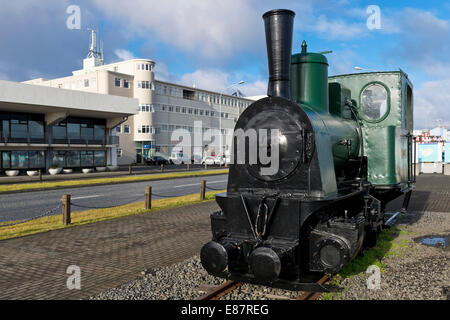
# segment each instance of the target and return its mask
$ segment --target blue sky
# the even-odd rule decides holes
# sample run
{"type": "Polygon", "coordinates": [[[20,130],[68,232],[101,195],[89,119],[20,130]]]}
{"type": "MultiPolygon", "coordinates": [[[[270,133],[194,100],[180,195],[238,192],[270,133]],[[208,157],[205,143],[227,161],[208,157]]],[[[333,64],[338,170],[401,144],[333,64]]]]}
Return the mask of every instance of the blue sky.
{"type": "Polygon", "coordinates": [[[270,9],[285,8],[295,11],[293,52],[299,52],[301,40],[306,39],[310,51],[334,50],[327,55],[330,65],[330,75],[355,72],[354,66],[375,70],[396,70],[401,67],[414,83],[415,128],[433,127],[440,120],[450,128],[450,2],[405,0],[390,1],[260,0],[93,0],[24,0],[12,1],[0,0],[0,44],[0,79],[22,81],[38,77],[51,78],[70,75],[73,70],[80,69],[88,48],[88,27],[97,28],[104,43],[106,63],[134,57],[153,59],[157,64],[156,78],[223,92],[230,84],[243,80],[247,82],[239,88],[247,95],[265,94],[267,83],[267,64],[262,14],[270,9]],[[69,5],[78,5],[81,11],[81,29],[71,30],[65,26],[69,14],[65,11],[69,5]],[[366,23],[370,14],[366,10],[371,4],[380,7],[380,29],[369,30],[366,23]]]}

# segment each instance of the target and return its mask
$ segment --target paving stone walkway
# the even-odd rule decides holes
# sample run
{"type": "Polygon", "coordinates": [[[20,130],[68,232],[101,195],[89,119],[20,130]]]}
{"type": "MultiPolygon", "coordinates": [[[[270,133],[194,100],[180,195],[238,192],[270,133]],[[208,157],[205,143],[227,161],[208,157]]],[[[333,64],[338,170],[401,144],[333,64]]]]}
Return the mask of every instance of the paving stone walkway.
{"type": "Polygon", "coordinates": [[[209,216],[212,211],[219,210],[217,205],[213,200],[199,204],[111,220],[18,238],[0,241],[0,299],[83,299],[136,278],[143,270],[166,266],[186,259],[198,253],[202,245],[211,239],[210,222],[209,216]],[[72,265],[79,266],[81,273],[81,289],[67,289],[67,280],[72,275],[67,273],[67,268],[72,265]]]}

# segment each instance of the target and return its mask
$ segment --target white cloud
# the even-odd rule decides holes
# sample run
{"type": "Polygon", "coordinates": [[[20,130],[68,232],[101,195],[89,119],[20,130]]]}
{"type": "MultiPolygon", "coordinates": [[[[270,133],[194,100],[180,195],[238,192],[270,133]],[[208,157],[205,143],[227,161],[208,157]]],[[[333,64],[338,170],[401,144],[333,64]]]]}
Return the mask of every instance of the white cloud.
{"type": "Polygon", "coordinates": [[[241,91],[246,96],[262,95],[266,94],[267,88],[267,81],[259,79],[248,82],[237,74],[230,73],[215,69],[199,69],[194,72],[185,74],[175,81],[186,86],[195,86],[196,88],[229,94],[233,93],[237,89],[241,91]],[[242,80],[246,81],[244,84],[238,85],[233,85],[242,80]]]}
{"type": "Polygon", "coordinates": [[[399,40],[393,48],[386,54],[388,59],[392,59],[392,57],[399,57],[412,68],[417,68],[425,72],[429,75],[435,77],[445,78],[450,70],[450,56],[445,53],[450,52],[450,20],[441,19],[431,12],[410,8],[406,8],[400,12],[392,15],[390,19],[395,20],[399,29],[399,40]]]}
{"type": "Polygon", "coordinates": [[[445,79],[443,80],[425,82],[417,89],[415,89],[414,98],[414,114],[415,128],[430,128],[436,126],[436,120],[441,119],[443,125],[446,125],[450,127],[450,79],[445,79]]]}
{"type": "Polygon", "coordinates": [[[191,73],[184,74],[180,77],[179,82],[187,86],[196,86],[194,87],[207,90],[220,92],[224,92],[228,86],[230,74],[216,69],[201,69],[191,73]]]}
{"type": "Polygon", "coordinates": [[[164,64],[166,63],[159,61],[161,62],[156,63],[155,66],[154,72],[155,74],[155,78],[162,81],[170,81],[171,77],[167,64],[164,64]]]}
{"type": "Polygon", "coordinates": [[[188,52],[197,54],[202,57],[211,59],[218,55],[229,57],[236,51],[247,46],[252,46],[260,40],[263,29],[261,25],[261,18],[258,11],[252,6],[250,1],[233,0],[225,1],[213,0],[203,1],[167,0],[156,5],[153,1],[139,0],[134,1],[132,6],[129,2],[117,0],[95,0],[95,4],[109,17],[126,24],[130,31],[146,37],[153,35],[161,41],[188,52]]]}
{"type": "Polygon", "coordinates": [[[115,51],[114,49],[114,54],[121,60],[129,60],[134,59],[136,58],[133,53],[127,50],[123,49],[116,49],[115,51]]]}
{"type": "Polygon", "coordinates": [[[316,22],[311,26],[311,29],[316,32],[323,37],[329,39],[352,39],[356,37],[364,36],[367,30],[365,25],[365,21],[358,23],[347,23],[346,21],[339,19],[334,20],[330,20],[323,14],[318,17],[316,22]]]}

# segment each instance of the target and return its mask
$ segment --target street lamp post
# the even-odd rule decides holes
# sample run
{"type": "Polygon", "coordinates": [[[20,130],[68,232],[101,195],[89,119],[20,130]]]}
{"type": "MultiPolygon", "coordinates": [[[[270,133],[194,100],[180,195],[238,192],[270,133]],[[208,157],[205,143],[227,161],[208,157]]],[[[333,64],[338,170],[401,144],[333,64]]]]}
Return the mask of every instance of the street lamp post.
{"type": "Polygon", "coordinates": [[[377,70],[372,69],[364,68],[357,66],[353,67],[354,70],[362,71],[366,71],[377,72],[377,70]]]}
{"type": "MultiPolygon", "coordinates": [[[[223,92],[221,92],[219,98],[219,127],[220,145],[219,149],[220,159],[220,164],[222,161],[222,139],[223,141],[222,132],[222,100],[223,92]]],[[[226,87],[224,91],[234,86],[240,85],[245,83],[246,82],[242,80],[227,87],[226,87]]]]}

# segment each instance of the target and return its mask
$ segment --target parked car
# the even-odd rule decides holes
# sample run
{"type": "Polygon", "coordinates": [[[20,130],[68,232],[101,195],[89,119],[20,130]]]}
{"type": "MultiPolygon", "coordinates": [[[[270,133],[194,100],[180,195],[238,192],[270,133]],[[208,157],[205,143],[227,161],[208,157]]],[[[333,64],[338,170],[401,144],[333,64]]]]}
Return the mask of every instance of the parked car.
{"type": "Polygon", "coordinates": [[[163,164],[165,165],[169,163],[169,161],[163,157],[159,156],[154,156],[152,157],[146,158],[145,161],[147,165],[159,165],[163,164]]]}
{"type": "Polygon", "coordinates": [[[221,165],[219,166],[225,165],[226,158],[217,156],[214,160],[214,163],[217,165],[221,165]]]}
{"type": "Polygon", "coordinates": [[[170,164],[187,164],[191,163],[191,158],[186,156],[184,156],[182,152],[173,152],[169,158],[168,160],[170,164]]]}
{"type": "Polygon", "coordinates": [[[202,164],[211,165],[215,164],[215,157],[209,156],[207,156],[202,159],[202,164]]]}
{"type": "Polygon", "coordinates": [[[225,163],[225,158],[222,158],[222,159],[218,156],[207,156],[203,158],[202,163],[202,164],[213,165],[213,164],[218,165],[224,165],[225,163]]]}

